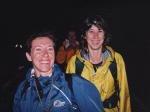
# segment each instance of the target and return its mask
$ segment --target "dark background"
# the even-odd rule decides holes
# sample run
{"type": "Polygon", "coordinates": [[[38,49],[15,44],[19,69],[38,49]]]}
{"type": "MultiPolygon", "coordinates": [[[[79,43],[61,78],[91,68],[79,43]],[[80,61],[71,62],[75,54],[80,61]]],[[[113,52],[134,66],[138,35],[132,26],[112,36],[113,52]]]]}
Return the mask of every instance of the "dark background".
{"type": "MultiPolygon", "coordinates": [[[[124,58],[126,65],[127,70],[127,74],[131,96],[133,112],[148,112],[150,105],[149,101],[150,99],[150,93],[149,84],[150,80],[149,76],[150,64],[150,27],[150,4],[146,3],[134,2],[119,3],[107,2],[90,2],[86,1],[74,2],[70,1],[66,2],[59,1],[51,2],[41,1],[43,2],[17,2],[17,4],[13,2],[5,2],[1,3],[0,14],[0,53],[0,66],[1,70],[0,76],[1,92],[8,93],[10,89],[5,90],[8,82],[11,82],[17,74],[18,66],[22,65],[26,65],[26,61],[23,49],[13,47],[18,43],[23,44],[27,36],[31,33],[43,29],[55,29],[58,37],[57,41],[60,42],[64,37],[64,33],[69,26],[74,26],[79,27],[81,22],[85,16],[93,14],[98,14],[103,15],[109,25],[110,31],[112,34],[111,46],[117,51],[121,53],[124,58]]],[[[8,97],[6,96],[1,96],[2,97],[8,97]]]]}

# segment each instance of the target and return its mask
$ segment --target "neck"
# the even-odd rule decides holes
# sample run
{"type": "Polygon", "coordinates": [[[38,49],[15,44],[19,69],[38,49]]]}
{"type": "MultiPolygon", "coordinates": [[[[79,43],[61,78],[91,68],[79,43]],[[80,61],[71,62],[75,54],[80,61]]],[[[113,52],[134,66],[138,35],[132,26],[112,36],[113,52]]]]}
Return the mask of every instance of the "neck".
{"type": "Polygon", "coordinates": [[[35,75],[38,77],[43,76],[44,77],[49,76],[50,78],[52,74],[52,70],[51,70],[47,72],[40,72],[35,70],[35,75]]]}
{"type": "Polygon", "coordinates": [[[102,50],[100,49],[98,50],[89,50],[89,59],[91,63],[96,64],[100,63],[102,60],[102,50]]]}

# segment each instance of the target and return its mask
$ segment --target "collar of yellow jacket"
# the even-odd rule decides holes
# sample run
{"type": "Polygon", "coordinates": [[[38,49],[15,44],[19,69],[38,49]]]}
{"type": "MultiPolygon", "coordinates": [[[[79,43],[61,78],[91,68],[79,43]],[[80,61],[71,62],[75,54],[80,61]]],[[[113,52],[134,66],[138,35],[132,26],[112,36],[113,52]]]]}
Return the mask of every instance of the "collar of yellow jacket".
{"type": "MultiPolygon", "coordinates": [[[[103,61],[103,63],[108,62],[108,61],[111,62],[113,61],[115,56],[115,52],[110,46],[106,46],[106,51],[105,49],[104,53],[107,52],[109,53],[109,56],[105,57],[103,61]]],[[[87,60],[83,57],[81,55],[81,50],[78,50],[76,53],[76,55],[81,62],[87,61],[89,60],[87,60]]]]}

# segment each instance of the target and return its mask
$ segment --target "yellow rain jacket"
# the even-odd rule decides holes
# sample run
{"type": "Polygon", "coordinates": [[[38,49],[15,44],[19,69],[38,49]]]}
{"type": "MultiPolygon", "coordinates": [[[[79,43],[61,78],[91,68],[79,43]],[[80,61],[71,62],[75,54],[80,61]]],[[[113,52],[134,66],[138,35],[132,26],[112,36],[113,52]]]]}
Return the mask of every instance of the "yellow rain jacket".
{"type": "Polygon", "coordinates": [[[126,74],[125,65],[124,61],[121,55],[113,50],[112,48],[107,46],[106,48],[110,53],[110,55],[106,56],[108,57],[104,59],[102,65],[98,67],[96,73],[93,67],[92,63],[82,57],[79,51],[70,59],[67,66],[66,73],[75,73],[75,67],[76,56],[82,62],[84,62],[84,66],[83,70],[81,74],[81,76],[90,81],[96,86],[100,93],[102,101],[103,101],[110,98],[113,93],[115,92],[114,79],[112,75],[110,69],[109,71],[109,66],[113,60],[115,58],[117,66],[117,78],[119,85],[119,91],[120,89],[119,96],[120,100],[118,101],[118,105],[114,108],[105,108],[105,112],[131,112],[130,96],[128,86],[127,78],[126,74]]]}

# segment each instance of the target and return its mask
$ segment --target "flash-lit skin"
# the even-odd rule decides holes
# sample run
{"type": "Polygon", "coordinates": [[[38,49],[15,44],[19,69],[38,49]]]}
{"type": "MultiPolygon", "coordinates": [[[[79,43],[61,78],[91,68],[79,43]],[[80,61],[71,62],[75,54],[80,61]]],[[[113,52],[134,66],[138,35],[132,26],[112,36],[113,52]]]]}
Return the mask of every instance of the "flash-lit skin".
{"type": "Polygon", "coordinates": [[[32,61],[33,67],[35,71],[35,74],[37,77],[42,76],[49,76],[52,72],[52,71],[54,64],[55,57],[54,44],[52,40],[47,37],[41,37],[37,38],[34,40],[32,42],[31,52],[30,53],[26,53],[26,58],[27,56],[28,61],[32,61]]]}
{"type": "Polygon", "coordinates": [[[100,62],[101,60],[102,62],[102,58],[101,56],[102,50],[104,39],[105,38],[104,35],[105,34],[103,29],[101,29],[94,25],[93,24],[86,33],[85,38],[87,42],[89,52],[90,60],[93,64],[96,64],[100,62]]]}

